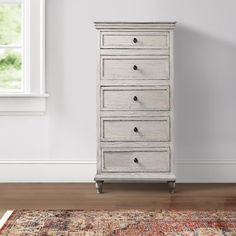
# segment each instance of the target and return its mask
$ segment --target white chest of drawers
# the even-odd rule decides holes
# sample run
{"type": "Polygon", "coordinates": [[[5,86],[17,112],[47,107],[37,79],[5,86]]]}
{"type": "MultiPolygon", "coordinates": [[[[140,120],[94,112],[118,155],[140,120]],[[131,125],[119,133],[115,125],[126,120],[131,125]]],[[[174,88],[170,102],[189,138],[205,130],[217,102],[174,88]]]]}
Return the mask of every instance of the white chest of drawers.
{"type": "Polygon", "coordinates": [[[95,25],[98,35],[97,111],[97,126],[98,130],[97,145],[97,174],[95,178],[98,193],[102,193],[102,187],[104,182],[168,182],[170,193],[174,192],[175,188],[174,160],[173,131],[173,81],[174,77],[173,70],[173,31],[175,26],[175,22],[96,22],[95,25]]]}

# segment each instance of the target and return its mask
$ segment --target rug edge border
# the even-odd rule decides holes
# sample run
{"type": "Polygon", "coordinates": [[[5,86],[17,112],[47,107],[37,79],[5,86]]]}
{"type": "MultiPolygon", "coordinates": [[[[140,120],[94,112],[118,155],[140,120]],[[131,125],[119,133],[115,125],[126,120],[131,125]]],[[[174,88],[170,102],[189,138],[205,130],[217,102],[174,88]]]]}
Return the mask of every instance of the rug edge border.
{"type": "Polygon", "coordinates": [[[5,228],[7,224],[14,212],[14,210],[7,210],[4,214],[0,220],[0,232],[1,234],[4,228],[5,228]]]}

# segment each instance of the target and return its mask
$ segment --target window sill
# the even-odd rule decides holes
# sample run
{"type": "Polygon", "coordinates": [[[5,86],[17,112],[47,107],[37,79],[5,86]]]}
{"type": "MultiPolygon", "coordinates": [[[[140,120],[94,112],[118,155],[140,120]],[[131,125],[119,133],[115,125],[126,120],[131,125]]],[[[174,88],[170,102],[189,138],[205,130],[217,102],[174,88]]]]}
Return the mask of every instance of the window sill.
{"type": "Polygon", "coordinates": [[[0,97],[0,116],[3,115],[43,115],[46,111],[46,99],[47,101],[48,94],[1,94],[0,97]]]}

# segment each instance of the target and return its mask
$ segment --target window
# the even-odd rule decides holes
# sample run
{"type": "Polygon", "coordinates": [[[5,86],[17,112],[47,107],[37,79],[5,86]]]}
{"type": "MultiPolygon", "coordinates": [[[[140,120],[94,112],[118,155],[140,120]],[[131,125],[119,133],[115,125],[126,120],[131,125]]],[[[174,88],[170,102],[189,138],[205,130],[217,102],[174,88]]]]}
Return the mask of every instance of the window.
{"type": "Polygon", "coordinates": [[[45,92],[45,76],[44,69],[45,31],[45,0],[0,0],[0,113],[22,113],[20,112],[29,113],[45,112],[45,102],[47,95],[45,92]]]}

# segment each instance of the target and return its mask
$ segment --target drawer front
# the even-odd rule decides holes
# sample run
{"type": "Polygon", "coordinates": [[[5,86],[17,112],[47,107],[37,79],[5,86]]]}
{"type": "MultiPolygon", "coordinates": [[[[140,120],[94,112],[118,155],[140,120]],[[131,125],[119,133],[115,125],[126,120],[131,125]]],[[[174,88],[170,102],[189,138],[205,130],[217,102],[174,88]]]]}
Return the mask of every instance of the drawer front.
{"type": "Polygon", "coordinates": [[[120,79],[124,80],[141,79],[141,80],[148,79],[154,80],[163,79],[169,79],[169,56],[102,56],[101,61],[101,79],[114,79],[112,80],[120,79]]]}
{"type": "Polygon", "coordinates": [[[145,118],[101,118],[101,140],[104,141],[161,141],[166,142],[164,141],[169,141],[170,134],[169,127],[169,117],[147,117],[145,118]]]}
{"type": "Polygon", "coordinates": [[[145,148],[147,149],[130,148],[126,149],[122,148],[118,149],[119,148],[102,149],[102,171],[105,172],[170,172],[170,152],[168,147],[164,147],[162,148],[145,148]]]}
{"type": "Polygon", "coordinates": [[[158,110],[162,111],[169,110],[170,106],[169,96],[169,86],[156,86],[152,87],[101,87],[101,110],[125,110],[123,111],[131,110],[142,111],[149,110],[158,110]]]}
{"type": "Polygon", "coordinates": [[[139,48],[148,49],[168,49],[169,47],[169,32],[102,32],[101,37],[101,48],[136,48],[141,49],[139,48]]]}

